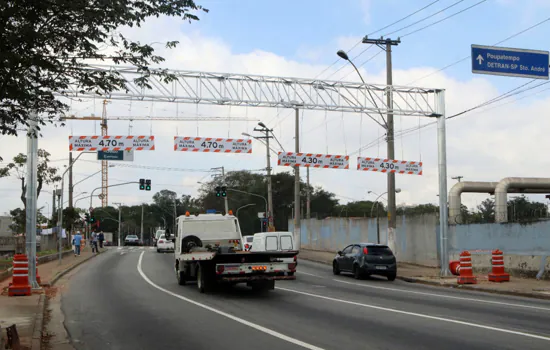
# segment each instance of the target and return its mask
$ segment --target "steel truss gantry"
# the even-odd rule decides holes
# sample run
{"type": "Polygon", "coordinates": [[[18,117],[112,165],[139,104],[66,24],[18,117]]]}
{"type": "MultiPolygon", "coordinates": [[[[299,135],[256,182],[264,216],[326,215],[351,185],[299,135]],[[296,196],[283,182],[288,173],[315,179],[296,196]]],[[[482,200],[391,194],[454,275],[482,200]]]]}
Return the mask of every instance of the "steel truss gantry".
{"type": "MultiPolygon", "coordinates": [[[[386,127],[383,115],[391,114],[404,116],[435,117],[438,122],[438,155],[440,219],[439,242],[441,276],[449,275],[447,240],[447,179],[445,113],[444,90],[427,88],[323,80],[302,78],[280,77],[230,73],[219,73],[177,70],[157,70],[151,69],[146,74],[135,67],[114,66],[97,64],[88,64],[82,71],[105,72],[109,71],[119,73],[126,81],[127,91],[116,91],[105,93],[100,97],[112,100],[125,100],[151,102],[167,102],[227,106],[293,108],[297,111],[301,109],[358,113],[365,114],[382,127],[386,127]],[[150,88],[144,88],[136,84],[136,79],[147,76],[150,88]],[[162,81],[160,71],[174,75],[176,80],[168,82],[162,81]],[[382,123],[377,119],[375,115],[382,115],[382,123]],[[385,98],[388,93],[390,98],[385,98]]],[[[67,97],[99,97],[95,91],[83,92],[76,89],[61,91],[57,93],[67,97]]],[[[300,206],[295,206],[294,233],[298,249],[300,246],[300,206]]],[[[299,185],[299,168],[295,167],[295,199],[300,198],[299,185]]],[[[299,120],[296,116],[296,153],[300,152],[298,140],[299,120]]]]}

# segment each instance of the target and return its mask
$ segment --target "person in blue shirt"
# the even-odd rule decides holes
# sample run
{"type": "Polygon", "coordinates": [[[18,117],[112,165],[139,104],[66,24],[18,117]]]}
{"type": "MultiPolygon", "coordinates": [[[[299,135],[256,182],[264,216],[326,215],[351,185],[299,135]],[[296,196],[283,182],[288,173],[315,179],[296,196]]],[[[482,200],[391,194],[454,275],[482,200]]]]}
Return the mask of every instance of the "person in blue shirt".
{"type": "Polygon", "coordinates": [[[73,236],[73,244],[75,247],[75,252],[74,250],[75,257],[78,256],[80,256],[81,248],[81,243],[82,237],[80,234],[80,232],[77,232],[76,235],[73,236]]]}

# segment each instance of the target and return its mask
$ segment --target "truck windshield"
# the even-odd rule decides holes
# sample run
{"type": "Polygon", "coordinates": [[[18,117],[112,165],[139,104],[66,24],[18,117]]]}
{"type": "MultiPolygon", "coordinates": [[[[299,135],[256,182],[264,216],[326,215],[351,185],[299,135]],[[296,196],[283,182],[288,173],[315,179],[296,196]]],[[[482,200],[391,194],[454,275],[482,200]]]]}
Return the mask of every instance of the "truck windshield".
{"type": "Polygon", "coordinates": [[[202,240],[232,239],[240,238],[235,221],[233,220],[200,220],[195,221],[184,221],[181,229],[184,234],[184,236],[190,234],[197,235],[202,240]]]}

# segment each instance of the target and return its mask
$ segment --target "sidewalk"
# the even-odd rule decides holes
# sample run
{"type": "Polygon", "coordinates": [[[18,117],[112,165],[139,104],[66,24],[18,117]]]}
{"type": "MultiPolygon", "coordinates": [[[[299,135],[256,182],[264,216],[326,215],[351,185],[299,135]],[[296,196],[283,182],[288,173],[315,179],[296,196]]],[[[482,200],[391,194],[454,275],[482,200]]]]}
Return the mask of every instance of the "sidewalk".
{"type": "MultiPolygon", "coordinates": [[[[477,275],[478,284],[472,285],[458,285],[456,276],[450,277],[439,277],[439,268],[422,266],[412,264],[398,263],[398,276],[397,278],[408,282],[421,283],[445,287],[449,287],[495,293],[523,296],[538,298],[550,299],[550,280],[538,280],[530,278],[510,277],[510,282],[496,283],[488,281],[487,275],[477,275]]],[[[301,249],[298,258],[331,265],[336,253],[301,249]]]]}
{"type": "MultiPolygon", "coordinates": [[[[44,308],[45,294],[48,287],[44,287],[39,291],[35,292],[30,296],[26,296],[8,297],[7,291],[12,279],[10,278],[0,282],[0,326],[2,329],[1,337],[5,337],[5,328],[16,323],[18,333],[22,346],[26,349],[39,350],[40,346],[42,326],[42,320],[44,308]]],[[[61,264],[56,260],[38,265],[38,274],[41,278],[42,285],[48,285],[63,272],[94,256],[89,247],[85,247],[78,258],[71,254],[67,255],[61,260],[61,264]]]]}

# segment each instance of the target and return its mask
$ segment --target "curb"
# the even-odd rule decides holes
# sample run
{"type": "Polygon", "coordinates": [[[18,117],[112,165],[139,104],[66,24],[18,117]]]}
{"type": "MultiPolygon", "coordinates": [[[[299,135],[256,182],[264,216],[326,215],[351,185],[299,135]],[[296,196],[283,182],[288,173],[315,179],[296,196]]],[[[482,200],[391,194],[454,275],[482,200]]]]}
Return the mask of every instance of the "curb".
{"type": "MultiPolygon", "coordinates": [[[[422,284],[444,288],[449,288],[466,290],[494,294],[525,297],[531,298],[538,299],[550,300],[550,295],[548,296],[541,294],[527,293],[523,292],[509,291],[503,291],[486,288],[478,288],[467,285],[462,285],[456,286],[452,285],[445,285],[438,282],[432,281],[428,281],[413,277],[398,276],[396,278],[403,281],[410,283],[415,283],[422,284]]],[[[301,257],[301,259],[314,262],[319,263],[326,265],[331,265],[330,263],[316,259],[312,259],[301,257]]]]}
{"type": "MultiPolygon", "coordinates": [[[[53,253],[55,254],[46,255],[38,257],[38,262],[37,267],[41,264],[43,264],[57,259],[59,254],[57,253],[53,253]]],[[[13,267],[12,267],[0,273],[0,282],[2,282],[8,279],[13,276],[12,275],[13,267]]],[[[72,252],[71,250],[67,250],[62,252],[62,257],[64,257],[72,252]]]]}
{"type": "Polygon", "coordinates": [[[37,350],[41,349],[42,332],[44,323],[44,316],[46,309],[46,295],[41,293],[39,300],[39,311],[34,321],[33,328],[32,338],[31,343],[31,347],[30,345],[31,350],[35,349],[37,350]]]}
{"type": "MultiPolygon", "coordinates": [[[[46,311],[46,295],[41,293],[39,301],[39,310],[41,310],[37,315],[34,321],[33,329],[33,333],[31,345],[31,350],[41,350],[41,345],[42,335],[44,324],[44,315],[46,311]]],[[[77,263],[69,267],[63,271],[59,273],[49,282],[41,285],[43,287],[51,287],[62,277],[77,267],[100,254],[102,253],[98,253],[96,254],[84,259],[77,263]]]]}

